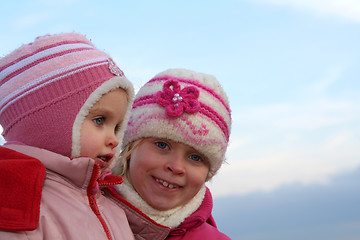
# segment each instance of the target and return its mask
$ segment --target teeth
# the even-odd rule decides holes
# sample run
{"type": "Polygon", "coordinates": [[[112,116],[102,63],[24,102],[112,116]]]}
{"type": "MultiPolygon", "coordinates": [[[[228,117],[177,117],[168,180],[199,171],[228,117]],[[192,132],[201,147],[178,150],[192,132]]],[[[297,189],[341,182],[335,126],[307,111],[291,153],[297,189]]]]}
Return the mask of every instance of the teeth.
{"type": "Polygon", "coordinates": [[[104,157],[98,157],[102,160],[105,161],[107,159],[104,157]]]}
{"type": "Polygon", "coordinates": [[[162,184],[162,185],[171,189],[174,188],[178,188],[178,186],[171,184],[168,183],[160,179],[156,179],[156,181],[162,184]]]}

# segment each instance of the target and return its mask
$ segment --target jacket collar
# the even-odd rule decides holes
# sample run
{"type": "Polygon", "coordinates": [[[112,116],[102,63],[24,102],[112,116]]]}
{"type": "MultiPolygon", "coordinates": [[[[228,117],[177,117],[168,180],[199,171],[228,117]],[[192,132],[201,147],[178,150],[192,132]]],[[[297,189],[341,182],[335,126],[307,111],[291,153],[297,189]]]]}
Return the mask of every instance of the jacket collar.
{"type": "Polygon", "coordinates": [[[78,187],[83,188],[87,188],[94,169],[95,162],[92,158],[82,157],[71,159],[62,155],[43,149],[25,145],[11,144],[6,144],[4,147],[8,148],[35,158],[41,161],[42,164],[49,170],[57,173],[70,180],[74,184],[78,187]]]}
{"type": "Polygon", "coordinates": [[[213,202],[211,194],[209,189],[206,186],[206,190],[205,195],[201,204],[199,208],[188,217],[181,223],[181,225],[174,229],[171,229],[169,235],[181,235],[185,234],[186,231],[190,229],[195,228],[206,222],[211,225],[215,227],[216,227],[215,221],[214,221],[211,213],[212,211],[213,206],[213,202]]]}

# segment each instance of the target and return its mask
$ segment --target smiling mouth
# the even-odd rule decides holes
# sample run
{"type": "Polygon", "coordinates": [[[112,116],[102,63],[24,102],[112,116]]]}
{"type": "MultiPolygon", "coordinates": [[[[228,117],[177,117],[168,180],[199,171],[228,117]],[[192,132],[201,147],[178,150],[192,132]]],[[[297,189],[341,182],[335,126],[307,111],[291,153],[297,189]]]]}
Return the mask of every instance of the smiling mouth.
{"type": "Polygon", "coordinates": [[[155,179],[156,181],[164,186],[164,187],[172,189],[176,188],[180,188],[182,187],[174,184],[171,184],[163,180],[156,178],[155,179]]]}

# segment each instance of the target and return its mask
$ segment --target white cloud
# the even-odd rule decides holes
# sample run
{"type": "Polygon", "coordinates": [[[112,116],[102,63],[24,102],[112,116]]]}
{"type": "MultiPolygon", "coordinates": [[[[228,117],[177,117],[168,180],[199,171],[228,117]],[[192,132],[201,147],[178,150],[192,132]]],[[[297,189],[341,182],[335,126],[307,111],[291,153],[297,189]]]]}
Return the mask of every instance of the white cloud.
{"type": "Polygon", "coordinates": [[[309,93],[312,94],[319,95],[317,94],[322,94],[330,85],[338,80],[344,72],[346,70],[345,67],[335,67],[331,69],[330,69],[328,73],[323,78],[323,79],[310,86],[309,93]]]}
{"type": "Polygon", "coordinates": [[[264,2],[269,4],[282,5],[291,7],[296,9],[303,10],[310,12],[314,14],[322,16],[329,15],[339,17],[343,19],[349,20],[351,21],[360,22],[360,1],[356,0],[254,0],[257,2],[264,2]]]}
{"type": "Polygon", "coordinates": [[[340,100],[336,101],[327,99],[310,100],[303,100],[307,102],[293,103],[284,103],[253,107],[250,110],[242,109],[242,113],[234,116],[234,124],[237,124],[241,126],[257,126],[263,128],[275,127],[278,131],[282,130],[282,131],[291,129],[294,130],[311,130],[331,126],[343,124],[360,118],[360,106],[349,100],[340,100]]]}
{"type": "Polygon", "coordinates": [[[234,194],[244,194],[256,191],[271,191],[283,185],[292,183],[311,184],[326,184],[335,175],[360,167],[360,102],[355,99],[333,99],[326,97],[326,88],[338,79],[339,72],[334,70],[329,76],[310,86],[303,96],[309,96],[298,101],[260,106],[241,107],[238,115],[233,117],[233,133],[231,143],[228,149],[227,161],[209,185],[215,196],[234,194]]]}
{"type": "Polygon", "coordinates": [[[360,143],[354,133],[347,131],[341,131],[325,140],[315,145],[309,144],[307,145],[287,147],[279,146],[270,150],[262,151],[261,146],[258,146],[258,152],[251,157],[243,159],[239,161],[234,159],[239,158],[245,149],[234,149],[229,151],[229,164],[224,164],[218,173],[208,185],[215,196],[219,196],[233,194],[245,194],[257,191],[271,191],[285,184],[297,183],[306,184],[327,184],[332,176],[354,169],[360,166],[360,151],[358,147],[360,143]]]}

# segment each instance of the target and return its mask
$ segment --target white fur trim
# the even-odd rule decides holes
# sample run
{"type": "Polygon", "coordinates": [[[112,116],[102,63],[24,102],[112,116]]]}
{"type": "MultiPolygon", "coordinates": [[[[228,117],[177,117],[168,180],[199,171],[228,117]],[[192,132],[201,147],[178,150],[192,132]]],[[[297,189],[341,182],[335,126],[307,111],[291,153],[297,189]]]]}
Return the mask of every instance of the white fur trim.
{"type": "Polygon", "coordinates": [[[171,209],[165,211],[161,211],[153,208],[146,202],[140,196],[129,182],[125,176],[124,178],[124,182],[121,184],[115,186],[120,194],[125,199],[149,217],[156,222],[162,225],[166,226],[170,228],[176,228],[188,217],[199,208],[205,196],[206,188],[204,184],[199,191],[187,204],[171,209]]]}
{"type": "MultiPolygon", "coordinates": [[[[92,106],[105,94],[109,92],[114,89],[121,88],[125,90],[128,96],[128,103],[127,110],[120,128],[118,132],[117,137],[119,141],[119,146],[118,144],[116,154],[113,159],[117,160],[120,153],[120,149],[121,147],[125,129],[127,125],[129,118],[132,105],[134,97],[134,91],[132,83],[124,76],[122,77],[114,77],[105,82],[94,91],[90,95],[84,104],[81,108],[75,119],[73,126],[72,133],[72,152],[71,157],[79,157],[81,152],[80,145],[80,132],[82,124],[85,118],[88,114],[92,106]]],[[[109,168],[111,168],[115,163],[115,161],[113,161],[109,168]]]]}

